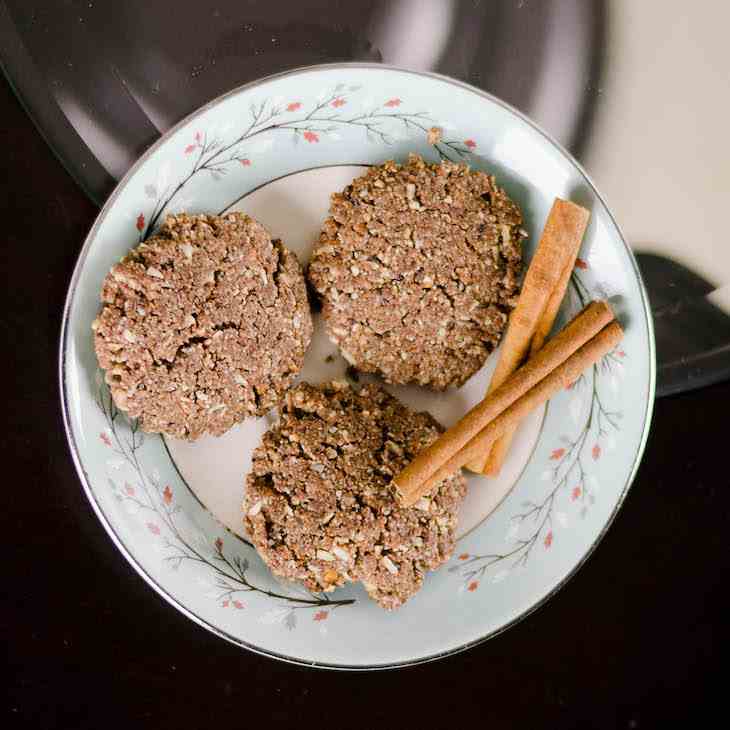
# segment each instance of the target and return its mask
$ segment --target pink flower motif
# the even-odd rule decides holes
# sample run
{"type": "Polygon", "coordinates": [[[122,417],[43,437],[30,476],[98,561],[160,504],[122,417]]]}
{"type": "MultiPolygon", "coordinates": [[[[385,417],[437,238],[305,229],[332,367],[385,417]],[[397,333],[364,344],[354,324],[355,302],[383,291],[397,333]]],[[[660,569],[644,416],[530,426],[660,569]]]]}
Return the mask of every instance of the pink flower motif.
{"type": "Polygon", "coordinates": [[[236,600],[235,599],[232,603],[235,608],[238,609],[242,609],[244,608],[244,604],[240,601],[236,600]]]}
{"type": "Polygon", "coordinates": [[[466,139],[464,142],[465,146],[471,150],[475,149],[477,145],[475,141],[472,139],[466,139]]]}
{"type": "Polygon", "coordinates": [[[154,523],[148,522],[146,525],[151,533],[155,535],[159,535],[160,534],[160,530],[159,526],[154,523]]]}
{"type": "Polygon", "coordinates": [[[293,102],[289,103],[286,107],[286,111],[288,112],[292,112],[296,111],[302,107],[302,103],[297,101],[298,102],[293,102]]]}
{"type": "Polygon", "coordinates": [[[561,458],[565,453],[565,449],[563,448],[559,448],[552,451],[550,457],[551,460],[557,460],[561,458]]]}
{"type": "Polygon", "coordinates": [[[546,535],[543,542],[546,549],[550,548],[553,542],[553,533],[551,529],[546,535]]]}
{"type": "Polygon", "coordinates": [[[329,612],[326,610],[319,610],[314,614],[313,619],[314,621],[319,622],[326,620],[328,618],[329,612]]]}
{"type": "Polygon", "coordinates": [[[188,144],[184,149],[184,154],[190,154],[196,149],[197,145],[193,144],[188,144]]]}
{"type": "Polygon", "coordinates": [[[401,105],[402,101],[401,99],[396,97],[396,98],[389,99],[383,106],[388,107],[392,108],[397,107],[401,105]]]}
{"type": "Polygon", "coordinates": [[[228,600],[224,600],[226,601],[223,601],[221,605],[222,605],[223,608],[228,608],[230,604],[228,600]]]}
{"type": "Polygon", "coordinates": [[[125,483],[124,488],[126,493],[130,496],[134,496],[135,492],[135,490],[133,486],[128,483],[125,483]]]}
{"type": "Polygon", "coordinates": [[[345,105],[346,104],[346,100],[340,97],[339,97],[332,101],[331,106],[335,108],[338,108],[345,105]]]}
{"type": "Polygon", "coordinates": [[[107,446],[111,446],[111,440],[107,434],[103,432],[100,432],[99,436],[103,443],[107,446]]]}
{"type": "Polygon", "coordinates": [[[144,228],[145,224],[145,217],[143,213],[140,213],[137,218],[136,221],[136,227],[139,232],[141,233],[144,228]]]}
{"type": "Polygon", "coordinates": [[[574,501],[578,499],[581,495],[582,491],[581,486],[575,486],[571,493],[571,500],[574,501]]]}
{"type": "Polygon", "coordinates": [[[626,355],[625,351],[621,350],[618,350],[616,354],[618,357],[625,358],[626,356],[626,355]]]}
{"type": "Polygon", "coordinates": [[[163,498],[164,502],[168,505],[172,503],[173,494],[171,489],[169,485],[166,485],[163,491],[163,498]]]}
{"type": "Polygon", "coordinates": [[[589,268],[589,267],[586,261],[580,258],[577,258],[575,262],[575,267],[581,269],[581,270],[585,270],[589,268]]]}
{"type": "Polygon", "coordinates": [[[214,542],[215,546],[217,552],[220,553],[222,552],[223,544],[223,542],[221,538],[216,538],[215,543],[214,542]]]}
{"type": "Polygon", "coordinates": [[[303,133],[304,140],[310,143],[319,143],[319,136],[314,132],[308,130],[303,133]]]}
{"type": "Polygon", "coordinates": [[[243,166],[250,166],[251,164],[251,163],[250,159],[246,158],[242,159],[240,161],[243,166]]]}
{"type": "Polygon", "coordinates": [[[593,447],[591,452],[593,460],[597,460],[600,458],[601,454],[601,449],[600,445],[596,443],[593,447]]]}
{"type": "Polygon", "coordinates": [[[202,136],[200,132],[199,131],[195,133],[194,138],[197,143],[200,143],[202,138],[202,136]]]}
{"type": "Polygon", "coordinates": [[[468,584],[467,589],[469,592],[473,592],[477,590],[479,583],[478,581],[473,581],[468,584]]]}
{"type": "Polygon", "coordinates": [[[463,553],[458,556],[458,560],[463,561],[469,558],[469,554],[467,553],[463,553]]]}

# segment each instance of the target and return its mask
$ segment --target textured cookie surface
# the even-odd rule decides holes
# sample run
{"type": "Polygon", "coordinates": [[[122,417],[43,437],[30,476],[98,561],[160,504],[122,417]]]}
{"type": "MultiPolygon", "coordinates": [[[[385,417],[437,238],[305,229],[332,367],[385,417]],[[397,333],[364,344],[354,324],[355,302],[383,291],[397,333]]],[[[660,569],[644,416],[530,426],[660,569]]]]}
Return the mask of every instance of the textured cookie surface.
{"type": "Polygon", "coordinates": [[[282,405],[280,422],[266,433],[254,454],[252,471],[247,477],[244,504],[244,524],[260,555],[277,576],[300,581],[311,591],[328,591],[349,581],[361,581],[371,597],[387,609],[399,606],[419,589],[427,571],[435,569],[449,558],[453,550],[457,511],[465,495],[466,484],[462,474],[452,476],[412,508],[405,509],[396,502],[390,481],[419,451],[438,437],[441,428],[429,414],[413,412],[376,384],[354,389],[345,383],[332,383],[319,387],[302,383],[288,392],[282,405]]]}
{"type": "Polygon", "coordinates": [[[466,165],[447,162],[431,166],[413,154],[405,166],[390,162],[370,170],[340,193],[332,196],[330,212],[314,251],[307,276],[321,297],[329,337],[339,346],[344,357],[363,372],[378,372],[390,383],[412,382],[438,389],[461,385],[481,367],[500,339],[509,314],[516,301],[521,263],[522,217],[519,209],[496,184],[493,176],[470,170],[466,165]]]}
{"type": "Polygon", "coordinates": [[[95,350],[116,405],[130,416],[139,418],[143,429],[192,440],[205,433],[219,435],[249,415],[262,415],[275,406],[302,366],[304,355],[313,331],[304,278],[298,260],[258,222],[238,212],[222,216],[181,214],[168,217],[158,233],[133,250],[106,275],[101,292],[102,308],[93,325],[95,350]]]}

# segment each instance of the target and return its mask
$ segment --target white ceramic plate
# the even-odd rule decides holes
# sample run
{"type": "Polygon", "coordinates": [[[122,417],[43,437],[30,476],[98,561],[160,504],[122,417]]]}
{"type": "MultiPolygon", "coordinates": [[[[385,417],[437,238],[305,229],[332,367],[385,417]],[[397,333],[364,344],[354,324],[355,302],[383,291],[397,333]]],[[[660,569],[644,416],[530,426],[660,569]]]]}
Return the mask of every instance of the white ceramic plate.
{"type": "MultiPolygon", "coordinates": [[[[576,161],[517,111],[483,92],[450,79],[375,65],[342,64],[291,71],[235,90],[185,119],[147,152],[121,182],[101,212],[84,245],[70,286],[63,326],[60,371],[65,426],[81,480],[99,518],[130,563],[170,603],[208,629],[240,645],[279,658],[314,665],[345,668],[390,667],[428,660],[464,649],[508,627],[549,597],[589,555],[619,508],[637,468],[648,431],[654,395],[654,346],[647,300],[633,257],[600,196],[576,161]],[[317,596],[274,579],[242,534],[240,504],[251,452],[276,415],[246,421],[221,438],[205,438],[193,444],[142,434],[114,408],[96,366],[90,326],[98,311],[100,284],[111,265],[155,227],[165,212],[243,210],[261,221],[305,262],[327,209],[329,193],[342,188],[366,166],[404,157],[413,150],[434,161],[443,156],[491,171],[523,209],[530,238],[525,253],[530,258],[553,198],[568,197],[591,209],[592,217],[562,316],[572,315],[589,298],[609,297],[627,330],[621,346],[523,424],[504,470],[497,480],[469,477],[469,494],[461,512],[457,550],[450,564],[429,576],[422,591],[397,612],[383,612],[356,586],[317,596]],[[443,142],[430,146],[426,131],[435,125],[443,129],[443,142]]],[[[437,395],[411,386],[389,389],[410,405],[428,410],[448,427],[484,395],[495,357],[462,388],[437,395]]],[[[335,352],[318,321],[301,377],[312,382],[344,377],[346,363],[335,352]]]]}

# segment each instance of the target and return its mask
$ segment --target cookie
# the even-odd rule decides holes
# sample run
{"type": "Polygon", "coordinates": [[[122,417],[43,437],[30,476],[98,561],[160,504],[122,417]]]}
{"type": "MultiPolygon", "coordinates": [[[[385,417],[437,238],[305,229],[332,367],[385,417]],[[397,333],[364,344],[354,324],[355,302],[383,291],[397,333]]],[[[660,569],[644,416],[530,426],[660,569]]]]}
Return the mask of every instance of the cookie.
{"type": "Polygon", "coordinates": [[[455,163],[428,164],[413,154],[404,166],[390,161],[357,178],[343,192],[332,195],[330,211],[308,267],[308,278],[322,300],[328,335],[350,363],[363,372],[378,373],[389,383],[416,383],[438,390],[461,385],[480,368],[498,343],[517,297],[521,269],[522,215],[517,205],[497,186],[494,177],[455,163]]]}
{"type": "Polygon", "coordinates": [[[349,581],[361,581],[369,595],[388,610],[400,606],[421,587],[426,573],[447,561],[453,550],[457,511],[466,493],[466,483],[460,472],[443,481],[432,494],[421,499],[413,508],[403,508],[397,501],[390,481],[418,452],[437,438],[442,429],[429,414],[413,412],[379,386],[371,384],[356,388],[336,382],[317,387],[302,383],[290,390],[282,404],[280,422],[266,433],[253,455],[252,471],[247,478],[243,509],[246,530],[264,561],[278,577],[300,581],[312,592],[329,591],[349,581]]]}
{"type": "Polygon", "coordinates": [[[158,233],[128,253],[106,276],[101,291],[102,309],[93,325],[95,350],[116,406],[138,420],[144,430],[192,440],[206,433],[219,435],[248,416],[262,415],[276,405],[300,369],[313,331],[304,278],[297,258],[256,221],[238,212],[224,215],[169,215],[158,233]]]}

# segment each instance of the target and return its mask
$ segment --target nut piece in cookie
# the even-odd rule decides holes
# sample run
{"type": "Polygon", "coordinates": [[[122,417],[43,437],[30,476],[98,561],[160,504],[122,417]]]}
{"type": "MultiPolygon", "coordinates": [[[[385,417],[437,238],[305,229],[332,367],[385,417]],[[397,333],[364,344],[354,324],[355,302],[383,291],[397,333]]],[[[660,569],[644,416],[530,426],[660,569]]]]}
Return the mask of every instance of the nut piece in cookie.
{"type": "Polygon", "coordinates": [[[436,439],[442,429],[429,414],[413,412],[376,384],[355,388],[336,382],[317,387],[304,383],[290,389],[282,405],[280,422],[264,435],[261,445],[254,451],[252,471],[247,478],[243,509],[246,529],[262,558],[277,576],[300,581],[311,591],[330,591],[348,581],[361,581],[370,596],[387,609],[399,607],[421,587],[426,573],[448,560],[453,550],[457,512],[466,492],[466,483],[460,472],[443,481],[434,492],[410,509],[398,505],[390,481],[419,451],[436,439]]]}
{"type": "Polygon", "coordinates": [[[347,360],[360,371],[381,374],[388,383],[420,383],[438,390],[461,385],[480,368],[498,343],[516,299],[521,268],[522,216],[516,204],[497,186],[494,177],[451,162],[430,165],[414,154],[404,166],[391,161],[369,171],[331,199],[330,216],[325,222],[308,269],[309,280],[321,298],[328,334],[347,360]]]}
{"type": "Polygon", "coordinates": [[[93,325],[95,350],[116,405],[130,416],[138,418],[144,430],[192,440],[205,433],[219,435],[248,416],[262,415],[275,406],[300,369],[313,331],[304,278],[297,258],[256,221],[239,212],[223,215],[169,215],[158,233],[129,252],[106,276],[101,291],[102,308],[93,325]]]}

